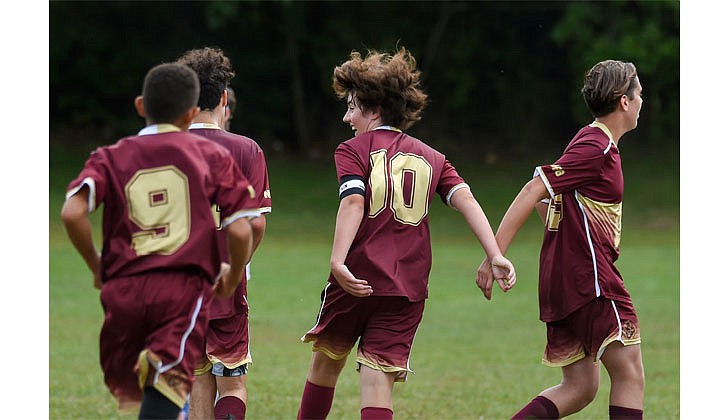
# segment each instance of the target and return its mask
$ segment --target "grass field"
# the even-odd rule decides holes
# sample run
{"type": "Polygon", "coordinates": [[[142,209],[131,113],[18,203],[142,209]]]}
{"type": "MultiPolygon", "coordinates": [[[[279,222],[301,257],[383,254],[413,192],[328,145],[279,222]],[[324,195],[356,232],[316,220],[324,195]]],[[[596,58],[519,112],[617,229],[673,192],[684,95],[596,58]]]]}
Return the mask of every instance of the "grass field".
{"type": "MultiPolygon", "coordinates": [[[[435,202],[431,214],[434,259],[430,282],[430,296],[409,364],[415,372],[406,383],[394,386],[395,418],[506,419],[543,389],[560,381],[560,371],[539,364],[545,341],[545,326],[538,320],[537,291],[537,265],[541,231],[535,216],[515,240],[508,255],[518,270],[518,285],[507,294],[496,291],[493,301],[486,301],[473,281],[483,254],[460,215],[435,202]]],[[[254,258],[249,293],[253,364],[248,377],[249,390],[248,419],[294,419],[310,359],[310,346],[298,340],[313,324],[320,304],[319,294],[325,283],[337,202],[335,172],[331,162],[300,162],[280,158],[269,161],[273,204],[265,239],[254,258]]],[[[663,164],[661,170],[654,171],[655,161],[632,166],[628,151],[624,157],[626,180],[622,253],[618,264],[637,308],[643,338],[642,347],[646,375],[645,418],[666,419],[680,418],[680,389],[679,204],[673,200],[679,187],[678,164],[663,164]]],[[[117,413],[113,399],[104,385],[98,361],[98,335],[102,317],[97,291],[91,287],[91,276],[65,236],[58,217],[66,183],[80,170],[84,156],[61,150],[51,150],[49,242],[49,319],[50,337],[49,412],[52,419],[83,418],[137,418],[134,414],[117,413]]],[[[535,163],[475,167],[456,163],[496,227],[514,195],[531,175],[535,163]]],[[[330,418],[359,418],[358,376],[351,360],[340,378],[330,418]]],[[[595,401],[572,419],[607,418],[609,379],[602,368],[602,385],[595,401]]]]}

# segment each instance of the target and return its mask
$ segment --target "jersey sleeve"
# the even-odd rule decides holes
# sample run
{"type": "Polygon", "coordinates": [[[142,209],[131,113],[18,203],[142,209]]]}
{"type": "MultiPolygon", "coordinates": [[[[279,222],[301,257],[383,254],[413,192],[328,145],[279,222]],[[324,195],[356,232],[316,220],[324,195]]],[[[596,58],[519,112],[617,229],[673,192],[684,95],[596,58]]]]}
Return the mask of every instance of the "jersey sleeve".
{"type": "Polygon", "coordinates": [[[606,154],[609,150],[610,144],[604,145],[595,140],[579,141],[570,145],[561,157],[553,164],[540,166],[535,169],[534,177],[539,176],[546,186],[551,196],[554,197],[565,192],[575,190],[600,178],[606,154]]]}
{"type": "Polygon", "coordinates": [[[107,179],[105,175],[106,171],[103,158],[101,152],[98,150],[93,152],[87,161],[86,161],[82,170],[74,180],[70,182],[66,190],[66,200],[76,194],[85,186],[89,188],[88,209],[90,214],[97,208],[99,203],[103,202],[107,189],[107,179]]]}
{"type": "Polygon", "coordinates": [[[248,218],[260,216],[260,208],[256,199],[256,192],[242,172],[235,163],[233,157],[228,153],[221,153],[217,156],[213,172],[216,176],[218,188],[215,195],[214,202],[217,203],[220,209],[221,225],[224,228],[240,218],[248,218]]]}
{"type": "Polygon", "coordinates": [[[349,195],[355,194],[366,195],[366,182],[368,169],[364,164],[363,159],[368,159],[368,156],[364,157],[359,154],[349,143],[342,143],[337,148],[334,155],[338,179],[340,179],[339,196],[340,200],[349,195]]]}
{"type": "Polygon", "coordinates": [[[341,179],[346,176],[357,176],[362,178],[366,178],[368,170],[368,156],[361,156],[350,143],[345,142],[338,146],[335,151],[334,156],[338,178],[341,179]],[[366,163],[362,160],[367,159],[366,163]]]}
{"type": "Polygon", "coordinates": [[[451,202],[452,195],[458,190],[462,188],[469,188],[462,177],[458,173],[454,166],[446,159],[443,164],[443,169],[437,187],[437,192],[445,204],[452,207],[451,202]]]}
{"type": "Polygon", "coordinates": [[[257,144],[254,143],[249,154],[250,158],[247,168],[251,168],[247,171],[246,175],[250,184],[254,189],[256,193],[256,198],[261,214],[271,213],[272,207],[272,203],[267,166],[264,154],[262,150],[257,144]]]}

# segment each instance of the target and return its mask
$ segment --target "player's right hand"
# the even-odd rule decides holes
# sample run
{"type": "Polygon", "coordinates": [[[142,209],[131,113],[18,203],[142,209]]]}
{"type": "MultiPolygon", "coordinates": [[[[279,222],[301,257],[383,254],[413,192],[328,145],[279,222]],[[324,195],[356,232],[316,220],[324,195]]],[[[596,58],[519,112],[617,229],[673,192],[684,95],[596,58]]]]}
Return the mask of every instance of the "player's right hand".
{"type": "Polygon", "coordinates": [[[222,263],[220,272],[217,279],[213,285],[212,290],[215,295],[221,298],[228,298],[232,296],[237,286],[237,282],[233,279],[230,269],[230,265],[226,263],[222,263]]]}
{"type": "Polygon", "coordinates": [[[341,287],[348,293],[357,297],[365,297],[370,296],[373,292],[372,287],[364,280],[356,279],[345,264],[331,264],[331,272],[341,287]]]}

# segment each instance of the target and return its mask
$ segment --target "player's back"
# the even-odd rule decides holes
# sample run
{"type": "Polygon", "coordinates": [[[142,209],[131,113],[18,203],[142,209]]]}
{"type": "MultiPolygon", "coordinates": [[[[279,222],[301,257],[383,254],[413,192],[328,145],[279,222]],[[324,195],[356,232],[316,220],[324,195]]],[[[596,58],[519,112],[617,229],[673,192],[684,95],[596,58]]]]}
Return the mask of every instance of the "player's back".
{"type": "Polygon", "coordinates": [[[367,185],[365,199],[365,215],[351,247],[346,263],[352,273],[371,282],[376,295],[408,296],[413,301],[424,299],[427,295],[427,285],[431,262],[431,252],[428,216],[430,203],[437,192],[445,203],[457,186],[465,186],[464,182],[443,154],[417,139],[399,131],[388,129],[378,129],[363,134],[341,144],[336,151],[337,172],[340,179],[349,176],[359,176],[367,185]]]}
{"type": "Polygon", "coordinates": [[[214,245],[215,238],[214,223],[211,208],[213,202],[222,201],[232,209],[250,208],[243,195],[248,183],[234,164],[228,152],[220,146],[188,132],[173,131],[147,134],[143,130],[140,135],[124,138],[112,146],[99,148],[94,152],[74,184],[80,184],[88,177],[94,180],[94,202],[104,203],[103,229],[104,235],[102,262],[104,279],[119,276],[126,276],[156,269],[172,269],[195,270],[212,279],[218,270],[221,258],[214,245]],[[202,253],[211,258],[199,258],[202,253]]]}

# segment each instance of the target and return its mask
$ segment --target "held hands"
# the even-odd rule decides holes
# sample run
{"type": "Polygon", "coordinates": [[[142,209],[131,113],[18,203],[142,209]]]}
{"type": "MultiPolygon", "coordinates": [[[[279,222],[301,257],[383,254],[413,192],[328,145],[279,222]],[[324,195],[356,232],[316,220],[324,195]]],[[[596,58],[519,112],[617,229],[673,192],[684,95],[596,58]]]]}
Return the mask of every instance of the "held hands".
{"type": "Polygon", "coordinates": [[[348,293],[356,297],[366,297],[371,295],[373,291],[370,285],[364,280],[355,278],[346,265],[342,263],[331,263],[331,272],[341,287],[348,293]]]}
{"type": "Polygon", "coordinates": [[[227,263],[221,263],[221,270],[215,282],[212,287],[212,290],[215,295],[221,298],[227,298],[232,296],[239,282],[234,279],[230,269],[230,265],[227,263]]]}
{"type": "Polygon", "coordinates": [[[476,283],[482,291],[484,296],[487,300],[491,300],[492,295],[492,291],[494,280],[499,286],[505,293],[516,284],[516,272],[511,262],[506,258],[502,256],[497,256],[491,262],[487,257],[480,265],[477,276],[476,283]]]}

